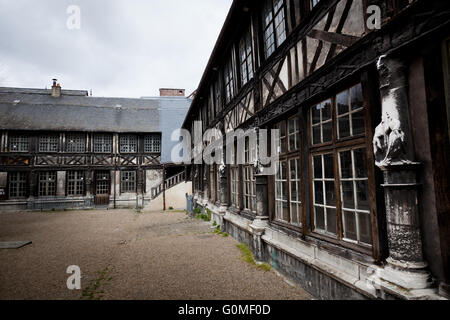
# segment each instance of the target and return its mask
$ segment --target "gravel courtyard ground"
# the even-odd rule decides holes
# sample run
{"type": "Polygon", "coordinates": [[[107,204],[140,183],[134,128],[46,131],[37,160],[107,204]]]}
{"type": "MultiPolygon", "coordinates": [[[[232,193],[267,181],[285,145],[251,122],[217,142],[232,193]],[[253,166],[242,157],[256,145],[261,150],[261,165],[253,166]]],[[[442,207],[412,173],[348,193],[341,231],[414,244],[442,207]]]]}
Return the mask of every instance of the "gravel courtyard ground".
{"type": "Polygon", "coordinates": [[[182,212],[159,212],[137,213],[131,210],[112,210],[108,211],[85,211],[38,213],[0,213],[0,241],[10,241],[31,240],[33,244],[17,250],[0,250],[0,299],[106,299],[234,299],[262,299],[303,300],[313,298],[300,288],[290,285],[273,271],[263,271],[243,261],[236,240],[213,234],[209,224],[189,217],[182,212]],[[70,264],[80,266],[82,274],[82,291],[71,291],[67,289],[66,282],[69,275],[65,271],[70,264]]]}

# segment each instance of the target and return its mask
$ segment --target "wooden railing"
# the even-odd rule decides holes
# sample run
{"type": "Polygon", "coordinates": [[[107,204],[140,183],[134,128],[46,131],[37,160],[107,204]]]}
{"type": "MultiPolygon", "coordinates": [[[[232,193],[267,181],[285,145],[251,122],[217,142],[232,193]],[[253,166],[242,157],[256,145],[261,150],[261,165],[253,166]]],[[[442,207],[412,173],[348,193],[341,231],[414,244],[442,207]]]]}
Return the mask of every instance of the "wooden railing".
{"type": "MultiPolygon", "coordinates": [[[[185,181],[185,173],[184,171],[180,173],[165,180],[165,190],[171,189],[172,188],[180,184],[185,181]]],[[[162,194],[164,190],[163,183],[162,183],[156,187],[152,188],[151,194],[153,199],[157,198],[160,194],[162,194]]]]}

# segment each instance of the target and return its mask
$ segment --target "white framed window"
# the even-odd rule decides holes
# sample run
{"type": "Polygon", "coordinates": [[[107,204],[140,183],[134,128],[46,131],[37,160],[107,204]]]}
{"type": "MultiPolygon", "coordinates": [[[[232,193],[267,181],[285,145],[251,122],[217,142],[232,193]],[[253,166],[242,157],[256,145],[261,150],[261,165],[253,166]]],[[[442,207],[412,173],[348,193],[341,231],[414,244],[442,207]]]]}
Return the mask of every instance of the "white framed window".
{"type": "Polygon", "coordinates": [[[332,130],[332,103],[331,98],[318,104],[312,108],[311,116],[312,130],[311,129],[312,143],[314,145],[322,144],[332,142],[333,137],[332,130]]]}
{"type": "Polygon", "coordinates": [[[136,171],[121,171],[121,193],[135,193],[136,191],[136,171]]]}
{"type": "Polygon", "coordinates": [[[83,196],[85,191],[84,188],[85,184],[84,177],[84,172],[82,171],[68,171],[67,174],[67,195],[70,196],[83,196]]]}
{"type": "Polygon", "coordinates": [[[94,153],[112,153],[112,150],[113,138],[111,134],[94,134],[94,153]]]}
{"type": "Polygon", "coordinates": [[[225,86],[225,95],[226,103],[230,102],[234,96],[235,92],[234,91],[234,77],[233,64],[233,60],[231,56],[225,66],[224,74],[225,86]]]}
{"type": "Polygon", "coordinates": [[[56,172],[52,171],[48,171],[50,172],[39,172],[38,177],[38,188],[39,196],[41,197],[45,197],[56,196],[56,184],[57,176],[56,172]]]}
{"type": "Polygon", "coordinates": [[[52,135],[43,135],[39,137],[39,152],[56,152],[58,151],[59,141],[59,136],[54,134],[52,135]]]}
{"type": "Polygon", "coordinates": [[[286,38],[286,26],[284,6],[284,0],[266,0],[263,12],[263,29],[265,55],[267,59],[285,40],[286,38]]]}
{"type": "Polygon", "coordinates": [[[29,152],[30,142],[30,138],[28,135],[22,134],[10,134],[8,140],[9,138],[9,151],[12,152],[29,152]]]}
{"type": "Polygon", "coordinates": [[[253,64],[253,56],[252,41],[252,37],[251,28],[250,28],[241,39],[239,45],[239,53],[241,69],[241,86],[245,85],[248,81],[252,79],[254,75],[253,64]]]}
{"type": "Polygon", "coordinates": [[[86,151],[86,135],[82,133],[68,133],[70,134],[66,134],[66,152],[73,153],[85,153],[86,151]]]}
{"type": "Polygon", "coordinates": [[[336,102],[337,124],[338,128],[337,130],[339,139],[351,137],[365,134],[365,123],[363,99],[361,84],[355,86],[338,94],[336,98],[336,102]]]}
{"type": "Polygon", "coordinates": [[[147,153],[160,153],[161,151],[161,136],[157,134],[153,134],[151,135],[146,135],[144,138],[144,152],[147,153]]]}
{"type": "Polygon", "coordinates": [[[9,194],[9,198],[13,199],[16,198],[23,198],[27,197],[27,173],[23,172],[12,172],[8,174],[9,183],[8,188],[9,194]]]}
{"type": "Polygon", "coordinates": [[[137,153],[138,151],[138,139],[136,135],[121,135],[120,138],[120,153],[137,153]]]}

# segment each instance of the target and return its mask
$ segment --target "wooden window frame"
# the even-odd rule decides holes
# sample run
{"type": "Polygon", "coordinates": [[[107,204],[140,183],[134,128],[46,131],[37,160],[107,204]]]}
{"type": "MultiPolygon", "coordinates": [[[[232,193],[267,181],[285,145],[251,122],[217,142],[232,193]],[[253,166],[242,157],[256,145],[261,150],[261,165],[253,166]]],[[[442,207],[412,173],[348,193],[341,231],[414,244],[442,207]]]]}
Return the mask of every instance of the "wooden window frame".
{"type": "Polygon", "coordinates": [[[31,143],[31,139],[29,134],[23,133],[10,133],[8,136],[8,151],[12,153],[29,153],[30,151],[31,143]],[[17,146],[18,147],[14,148],[13,147],[15,143],[17,146]],[[13,149],[17,149],[18,150],[13,150],[13,149]],[[18,141],[14,142],[14,140],[18,141]]]}
{"type": "Polygon", "coordinates": [[[79,154],[86,153],[87,151],[87,141],[86,134],[82,133],[67,133],[65,136],[65,152],[68,153],[79,154]]]}
{"type": "Polygon", "coordinates": [[[101,134],[97,133],[93,135],[93,152],[97,154],[111,154],[113,151],[113,135],[111,134],[101,134]],[[99,147],[101,148],[96,148],[99,147]]]}
{"type": "Polygon", "coordinates": [[[39,136],[38,141],[38,151],[41,153],[56,153],[59,151],[60,137],[58,134],[43,134],[39,136]]]}
{"type": "Polygon", "coordinates": [[[119,136],[119,152],[122,154],[134,154],[138,153],[139,149],[139,139],[137,135],[133,134],[124,134],[119,136]],[[134,146],[134,151],[132,150],[132,146],[134,146]]]}
{"type": "Polygon", "coordinates": [[[17,171],[19,172],[12,172],[8,173],[8,199],[23,199],[27,198],[29,194],[28,185],[28,174],[27,172],[23,172],[17,171]],[[15,190],[15,194],[13,196],[12,194],[12,190],[15,190]],[[14,176],[12,175],[17,175],[17,177],[13,178],[14,176]]]}
{"type": "Polygon", "coordinates": [[[266,0],[263,4],[262,15],[262,34],[264,53],[264,58],[267,59],[276,51],[287,38],[287,20],[286,5],[285,0],[266,0]],[[267,43],[266,33],[270,28],[272,29],[271,36],[273,39],[273,44],[272,42],[268,48],[267,43]],[[275,8],[274,1],[281,1],[282,5],[276,11],[275,8]],[[276,26],[276,21],[280,14],[284,15],[283,16],[283,21],[276,26]],[[284,31],[279,34],[278,33],[276,28],[282,24],[283,24],[284,31]],[[269,12],[270,10],[271,17],[267,23],[266,21],[266,12],[269,12]],[[268,51],[273,45],[273,50],[268,51]],[[281,41],[280,35],[284,35],[283,36],[281,41]]]}
{"type": "Polygon", "coordinates": [[[379,239],[377,235],[378,227],[377,218],[377,206],[375,192],[375,172],[374,163],[370,161],[373,157],[370,139],[372,136],[371,130],[372,126],[370,122],[370,104],[368,100],[366,84],[359,81],[347,87],[343,91],[348,90],[357,85],[361,85],[363,98],[362,101],[364,108],[364,120],[365,130],[364,134],[352,137],[342,139],[338,139],[337,126],[337,107],[336,98],[342,91],[337,90],[335,94],[330,98],[320,101],[332,100],[331,110],[332,120],[332,141],[314,145],[313,142],[312,119],[312,109],[316,104],[308,108],[307,113],[307,117],[309,157],[309,169],[310,175],[309,179],[310,197],[309,201],[310,205],[310,224],[306,232],[310,235],[319,239],[333,243],[340,246],[349,248],[360,253],[378,255],[375,251],[378,247],[378,243],[379,239]],[[366,148],[366,157],[368,181],[368,195],[371,214],[371,223],[372,245],[358,244],[344,240],[343,233],[343,216],[341,185],[338,158],[340,152],[351,149],[359,149],[366,148]],[[315,231],[314,208],[314,190],[313,183],[314,177],[313,164],[313,157],[321,154],[333,154],[333,165],[335,184],[337,228],[337,236],[334,237],[315,231]]]}
{"type": "Polygon", "coordinates": [[[236,93],[235,84],[235,76],[234,67],[233,50],[231,50],[231,54],[227,61],[226,61],[224,69],[224,75],[223,73],[224,79],[225,101],[226,104],[230,103],[233,99],[234,98],[236,93]]]}
{"type": "Polygon", "coordinates": [[[239,51],[238,53],[240,65],[240,81],[241,87],[248,83],[254,77],[254,73],[253,43],[252,28],[250,26],[241,38],[239,42],[239,51]]]}
{"type": "Polygon", "coordinates": [[[57,194],[57,172],[55,171],[41,171],[38,175],[38,193],[39,197],[55,197],[57,194]]]}
{"type": "Polygon", "coordinates": [[[77,197],[84,196],[86,193],[85,182],[85,172],[80,170],[70,170],[72,171],[67,171],[66,176],[66,195],[70,197],[77,197]]]}
{"type": "Polygon", "coordinates": [[[137,191],[137,171],[126,170],[120,172],[120,192],[121,194],[128,193],[136,193],[137,191]],[[125,179],[128,177],[128,180],[125,179]],[[132,188],[129,187],[132,185],[132,188]]]}
{"type": "Polygon", "coordinates": [[[148,153],[157,154],[161,153],[161,135],[159,134],[148,134],[144,136],[144,153],[148,153]]]}

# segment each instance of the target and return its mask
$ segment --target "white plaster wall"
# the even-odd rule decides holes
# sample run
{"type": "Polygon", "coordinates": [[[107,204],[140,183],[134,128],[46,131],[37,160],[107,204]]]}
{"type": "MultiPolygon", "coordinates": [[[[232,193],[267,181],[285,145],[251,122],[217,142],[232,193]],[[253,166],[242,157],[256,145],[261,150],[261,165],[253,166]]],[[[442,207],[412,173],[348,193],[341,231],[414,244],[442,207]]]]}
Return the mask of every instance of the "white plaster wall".
{"type": "MultiPolygon", "coordinates": [[[[187,183],[182,183],[166,191],[166,209],[172,207],[176,210],[182,210],[186,209],[186,193],[190,194],[192,187],[192,181],[187,183]]],[[[145,210],[152,211],[158,211],[163,210],[163,195],[161,195],[147,205],[146,204],[145,210]]]]}

